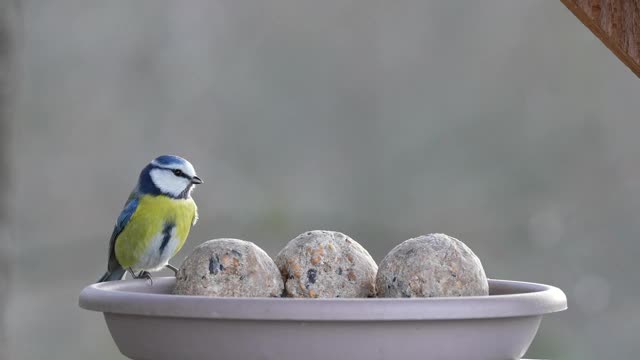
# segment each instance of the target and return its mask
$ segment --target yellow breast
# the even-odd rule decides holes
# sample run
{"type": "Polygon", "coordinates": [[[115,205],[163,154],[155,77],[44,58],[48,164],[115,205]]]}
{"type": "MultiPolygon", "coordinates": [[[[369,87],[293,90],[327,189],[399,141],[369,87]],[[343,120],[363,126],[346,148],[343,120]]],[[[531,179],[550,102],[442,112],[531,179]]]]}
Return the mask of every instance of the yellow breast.
{"type": "Polygon", "coordinates": [[[173,252],[164,257],[169,258],[174,256],[183,246],[192,225],[197,216],[197,208],[193,199],[174,199],[164,196],[153,196],[145,195],[140,198],[139,203],[129,222],[117,238],[115,245],[115,254],[119,263],[126,268],[135,266],[143,257],[147,257],[155,251],[160,253],[161,249],[150,249],[151,246],[156,247],[153,240],[160,237],[168,224],[175,226],[173,230],[178,242],[173,252]]]}

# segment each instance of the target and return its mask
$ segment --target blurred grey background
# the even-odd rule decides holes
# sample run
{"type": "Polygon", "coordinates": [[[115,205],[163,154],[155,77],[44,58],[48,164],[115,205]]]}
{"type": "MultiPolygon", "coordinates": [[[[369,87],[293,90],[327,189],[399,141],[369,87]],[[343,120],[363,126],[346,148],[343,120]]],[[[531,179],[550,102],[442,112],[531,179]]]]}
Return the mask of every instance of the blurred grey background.
{"type": "Polygon", "coordinates": [[[4,325],[6,359],[122,359],[100,315],[77,308],[79,290],[96,280],[105,269],[109,236],[115,220],[143,165],[158,154],[175,153],[191,159],[206,182],[194,192],[202,218],[174,263],[178,264],[200,242],[217,237],[235,237],[253,241],[273,255],[297,234],[310,229],[337,229],[357,239],[379,261],[396,243],[423,233],[444,232],[465,241],[481,258],[489,277],[549,283],[563,288],[569,299],[569,311],[546,318],[528,356],[555,359],[629,359],[638,357],[640,326],[640,288],[638,281],[640,245],[640,80],[609,52],[559,1],[395,1],[349,0],[150,1],[22,0],[19,5],[15,76],[17,84],[8,136],[11,165],[1,173],[10,179],[10,241],[3,251],[11,271],[4,325]]]}

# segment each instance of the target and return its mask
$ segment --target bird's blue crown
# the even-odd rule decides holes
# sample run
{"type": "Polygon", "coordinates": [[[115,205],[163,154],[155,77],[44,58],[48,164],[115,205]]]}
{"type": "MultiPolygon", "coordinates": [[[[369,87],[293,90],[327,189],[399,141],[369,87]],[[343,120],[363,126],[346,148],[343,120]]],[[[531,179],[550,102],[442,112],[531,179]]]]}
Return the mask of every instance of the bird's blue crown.
{"type": "Polygon", "coordinates": [[[187,163],[187,160],[178,156],[172,155],[162,155],[153,160],[152,163],[158,164],[159,166],[163,166],[178,165],[187,163]]]}

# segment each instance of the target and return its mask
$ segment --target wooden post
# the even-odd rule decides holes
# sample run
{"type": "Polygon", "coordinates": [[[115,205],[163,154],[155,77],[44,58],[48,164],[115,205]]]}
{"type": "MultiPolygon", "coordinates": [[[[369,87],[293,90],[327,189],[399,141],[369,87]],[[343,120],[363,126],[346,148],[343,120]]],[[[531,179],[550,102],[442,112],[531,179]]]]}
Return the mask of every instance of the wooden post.
{"type": "Polygon", "coordinates": [[[587,27],[625,64],[640,78],[640,0],[560,0],[564,5],[587,27]]]}

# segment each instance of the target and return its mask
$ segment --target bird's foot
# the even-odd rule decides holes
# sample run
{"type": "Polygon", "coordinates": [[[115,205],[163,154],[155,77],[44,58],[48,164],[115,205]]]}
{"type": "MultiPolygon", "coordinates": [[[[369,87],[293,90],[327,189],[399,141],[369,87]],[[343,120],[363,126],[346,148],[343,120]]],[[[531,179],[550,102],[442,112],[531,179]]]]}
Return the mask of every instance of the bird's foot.
{"type": "Polygon", "coordinates": [[[137,276],[136,278],[141,279],[145,279],[149,281],[151,286],[152,284],[153,286],[153,281],[152,277],[150,273],[146,271],[141,271],[137,276]]]}
{"type": "Polygon", "coordinates": [[[179,269],[176,267],[170,264],[166,264],[168,265],[165,265],[165,267],[174,272],[174,276],[177,277],[179,269]]]}

